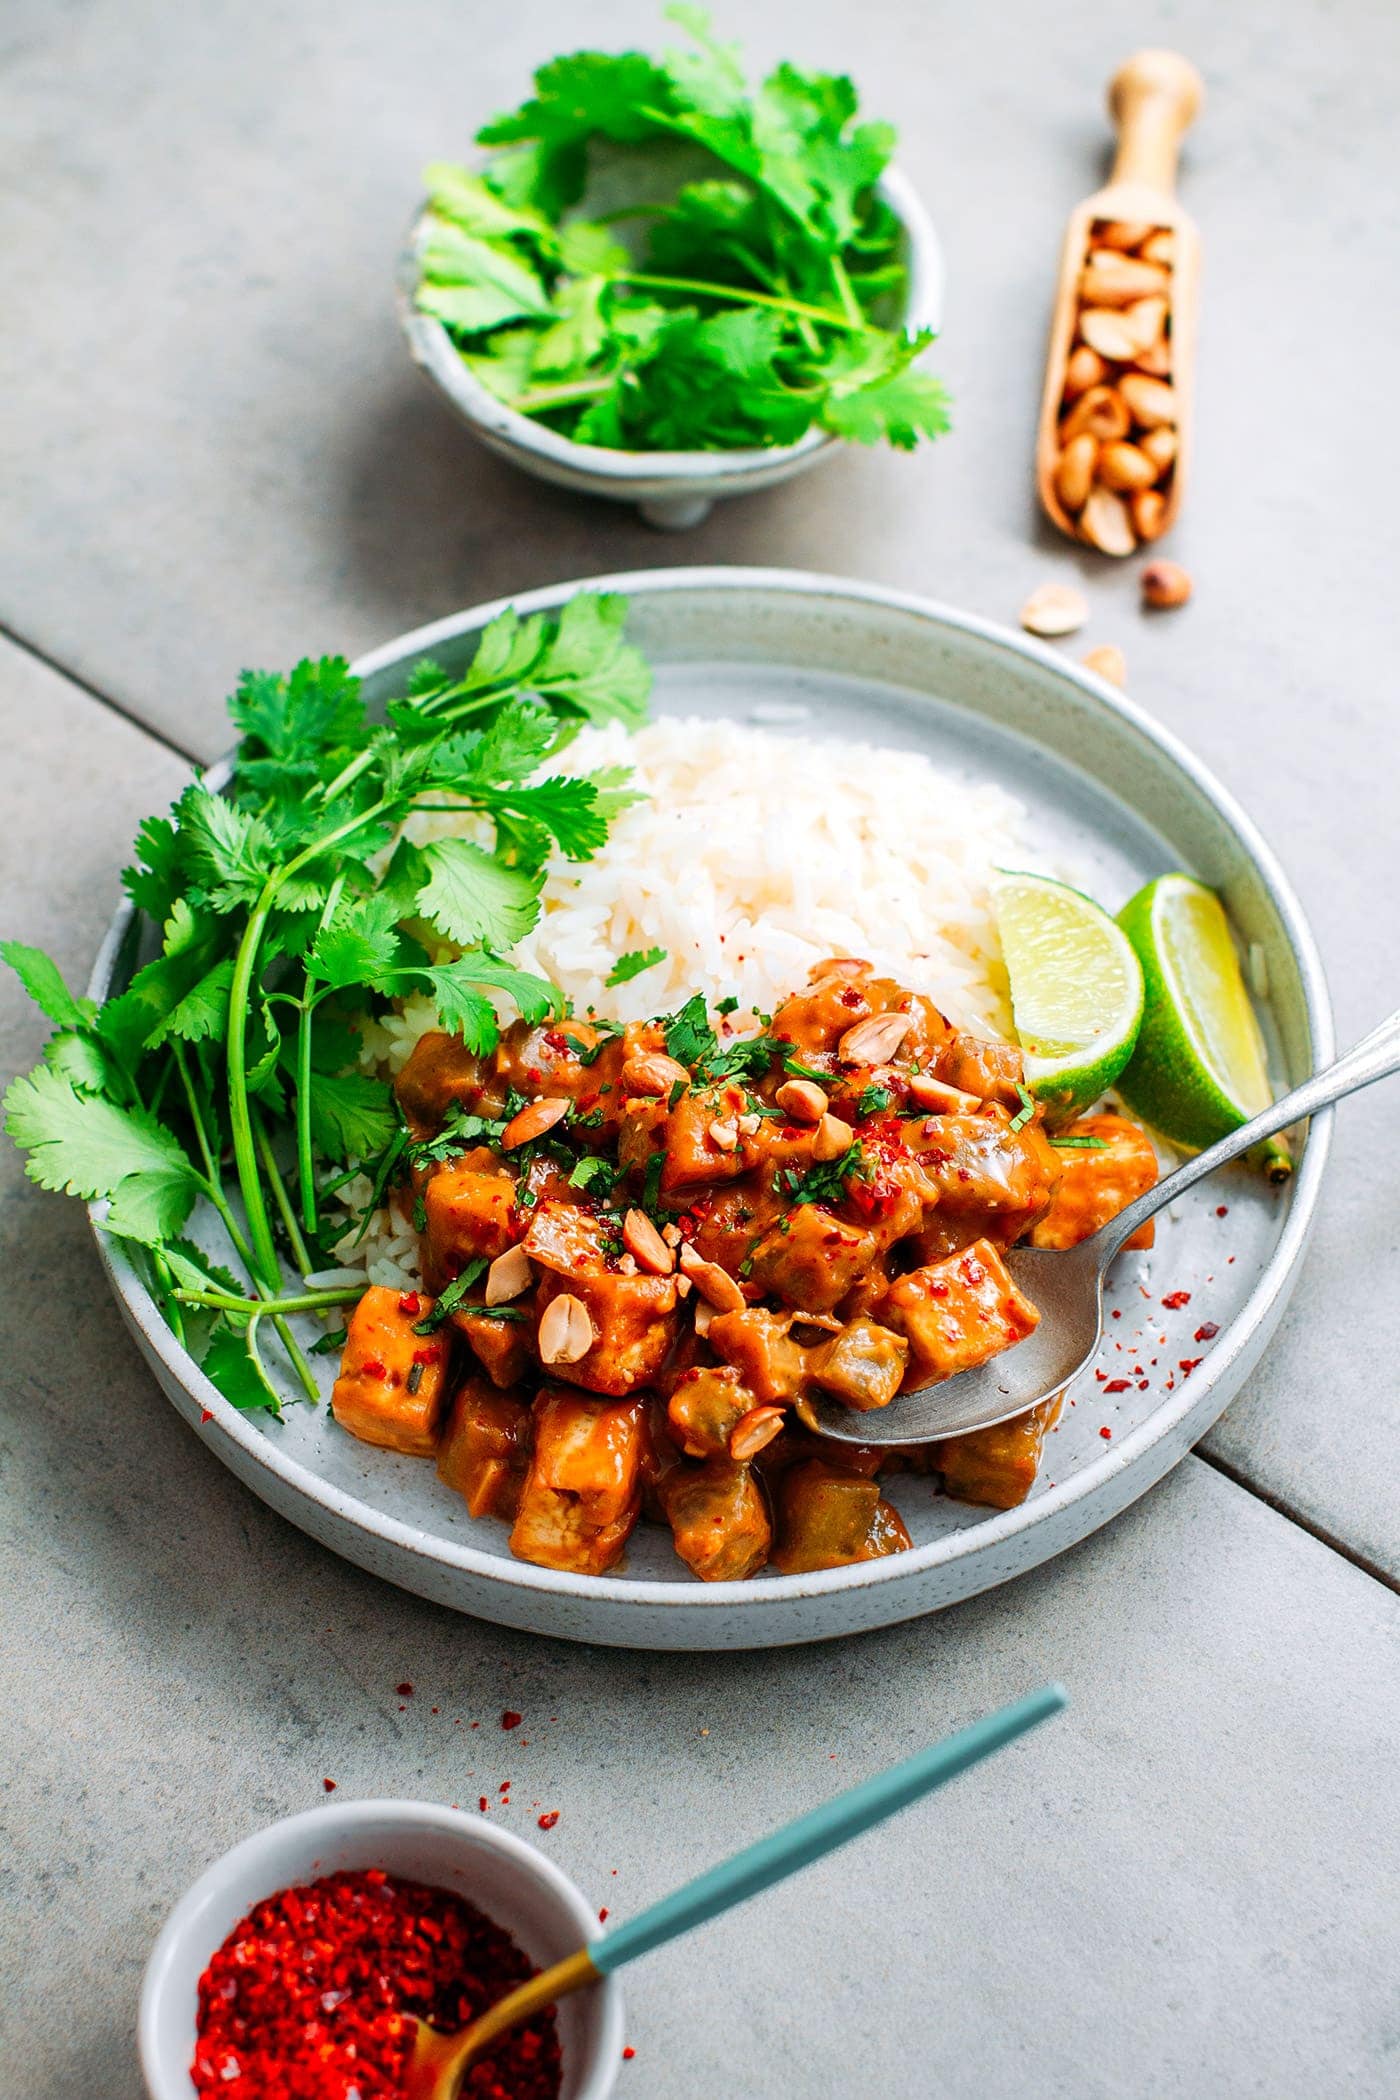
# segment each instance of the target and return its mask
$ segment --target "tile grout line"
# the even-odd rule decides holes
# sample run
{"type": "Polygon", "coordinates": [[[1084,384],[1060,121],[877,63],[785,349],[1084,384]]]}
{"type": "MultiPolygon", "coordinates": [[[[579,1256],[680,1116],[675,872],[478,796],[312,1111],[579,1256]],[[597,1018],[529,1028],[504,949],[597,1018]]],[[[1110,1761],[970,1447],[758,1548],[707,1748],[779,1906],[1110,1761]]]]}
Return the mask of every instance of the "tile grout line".
{"type": "Polygon", "coordinates": [[[144,720],[133,710],[99,688],[81,674],[0,620],[0,637],[33,660],[74,686],[96,702],[170,751],[192,767],[202,771],[208,762],[178,742],[167,733],[144,720]]]}
{"type": "Polygon", "coordinates": [[[1263,1503],[1297,1528],[1302,1530],[1358,1570],[1395,1594],[1400,1594],[1400,1579],[1315,1521],[1305,1516],[1282,1497],[1266,1490],[1250,1480],[1234,1464],[1196,1446],[1191,1454],[1243,1491],[1263,1503]]]}

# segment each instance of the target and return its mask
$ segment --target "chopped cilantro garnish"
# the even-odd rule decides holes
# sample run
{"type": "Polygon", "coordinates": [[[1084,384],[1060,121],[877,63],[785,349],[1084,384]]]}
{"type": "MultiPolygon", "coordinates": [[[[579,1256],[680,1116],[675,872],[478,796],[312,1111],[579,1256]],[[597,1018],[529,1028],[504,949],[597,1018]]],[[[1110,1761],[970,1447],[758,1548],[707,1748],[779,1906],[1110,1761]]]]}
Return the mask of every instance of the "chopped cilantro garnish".
{"type": "Polygon", "coordinates": [[[815,1203],[828,1204],[839,1202],[846,1193],[846,1186],[851,1177],[868,1178],[860,1143],[857,1139],[835,1161],[815,1165],[801,1176],[793,1169],[783,1169],[782,1180],[793,1206],[815,1203]]]}
{"type": "Polygon", "coordinates": [[[660,1184],[665,1156],[663,1151],[655,1151],[650,1156],[645,1169],[642,1206],[648,1213],[654,1212],[659,1208],[660,1184]]]}
{"type": "Polygon", "coordinates": [[[310,1345],[309,1353],[313,1355],[328,1355],[342,1350],[348,1338],[347,1329],[343,1326],[327,1333],[310,1345]]]}
{"type": "Polygon", "coordinates": [[[857,1102],[857,1112],[859,1116],[866,1117],[884,1113],[889,1110],[892,1100],[892,1095],[886,1087],[873,1084],[864,1089],[857,1102]]]}
{"type": "Polygon", "coordinates": [[[462,1302],[468,1292],[489,1266],[486,1257],[478,1257],[468,1264],[438,1297],[430,1313],[422,1320],[414,1323],[413,1332],[421,1336],[431,1335],[462,1302]]]}
{"type": "Polygon", "coordinates": [[[604,980],[606,987],[616,987],[629,981],[666,959],[669,950],[658,946],[636,951],[631,951],[619,956],[604,980]]]}
{"type": "Polygon", "coordinates": [[[1055,1147],[1061,1149],[1108,1149],[1104,1140],[1090,1135],[1053,1136],[1049,1142],[1055,1147]]]}
{"type": "Polygon", "coordinates": [[[717,1050],[717,1040],[709,1022],[707,1006],[703,994],[697,992],[677,1013],[667,1019],[665,1026],[665,1041],[668,1054],[686,1067],[699,1067],[717,1050]]]}
{"type": "Polygon", "coordinates": [[[795,1055],[785,1054],[783,1058],[783,1068],[785,1073],[792,1077],[817,1083],[825,1087],[831,1084],[833,1075],[802,1063],[795,1055]]]}
{"type": "Polygon", "coordinates": [[[680,1078],[672,1084],[667,1103],[668,1112],[673,1111],[687,1090],[688,1081],[680,1078]]]}
{"type": "Polygon", "coordinates": [[[730,995],[717,1002],[715,1009],[720,1015],[726,1017],[738,1010],[739,1002],[736,996],[730,995]]]}
{"type": "Polygon", "coordinates": [[[569,1185],[600,1196],[609,1196],[619,1176],[620,1170],[615,1163],[600,1155],[586,1155],[577,1161],[568,1178],[569,1185]]]}
{"type": "Polygon", "coordinates": [[[1017,1083],[1016,1090],[1022,1106],[1010,1124],[1010,1130],[1014,1132],[1018,1131],[1031,1121],[1034,1115],[1036,1105],[1032,1096],[1022,1084],[1017,1083]]]}

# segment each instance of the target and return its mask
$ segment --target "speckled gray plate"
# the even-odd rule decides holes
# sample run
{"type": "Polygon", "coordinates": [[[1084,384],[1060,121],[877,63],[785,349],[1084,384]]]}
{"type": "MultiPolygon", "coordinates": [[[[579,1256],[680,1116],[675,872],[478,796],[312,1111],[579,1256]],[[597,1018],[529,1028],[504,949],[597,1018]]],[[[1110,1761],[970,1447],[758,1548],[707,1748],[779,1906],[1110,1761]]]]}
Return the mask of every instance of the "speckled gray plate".
{"type": "MultiPolygon", "coordinates": [[[[494,1621],[566,1638],[661,1649],[755,1647],[831,1637],[930,1611],[1016,1576],[1077,1542],[1151,1487],[1208,1429],[1259,1359],[1287,1301],[1314,1211],[1330,1136],[1330,1117],[1314,1121],[1291,1186],[1277,1194],[1243,1169],[1214,1178],[1159,1224],[1156,1252],[1121,1263],[1100,1371],[1075,1386],[1028,1503],[1003,1513],[938,1499],[924,1480],[899,1477],[891,1487],[916,1543],[909,1554],[816,1575],[704,1586],[676,1561],[663,1528],[640,1526],[621,1573],[595,1580],[524,1565],[509,1556],[504,1526],[472,1519],[426,1464],[370,1449],[339,1431],[326,1413],[293,1406],[283,1425],[230,1408],[173,1338],[117,1243],[97,1238],[122,1313],[171,1401],[223,1461],[271,1506],[336,1551],[405,1588],[494,1621]],[[1170,1311],[1160,1301],[1184,1290],[1190,1304],[1170,1311]]],[[[1328,997],[1310,934],[1281,870],[1241,810],[1187,751],[1122,695],[1049,648],[965,615],[878,588],[784,571],[674,569],[598,580],[632,598],[631,634],[655,663],[657,710],[759,719],[789,735],[838,734],[926,752],[947,769],[1001,782],[1028,804],[1036,847],[1068,858],[1111,909],[1157,872],[1184,866],[1221,889],[1240,935],[1261,950],[1271,994],[1263,1016],[1278,1079],[1292,1084],[1334,1053],[1328,997]]],[[[391,694],[420,653],[454,667],[498,606],[485,606],[402,637],[359,662],[371,700],[391,694]]],[[[111,928],[89,989],[107,995],[130,919],[124,911],[111,928]]],[[[516,599],[522,610],[553,608],[578,587],[563,584],[516,599]]]]}

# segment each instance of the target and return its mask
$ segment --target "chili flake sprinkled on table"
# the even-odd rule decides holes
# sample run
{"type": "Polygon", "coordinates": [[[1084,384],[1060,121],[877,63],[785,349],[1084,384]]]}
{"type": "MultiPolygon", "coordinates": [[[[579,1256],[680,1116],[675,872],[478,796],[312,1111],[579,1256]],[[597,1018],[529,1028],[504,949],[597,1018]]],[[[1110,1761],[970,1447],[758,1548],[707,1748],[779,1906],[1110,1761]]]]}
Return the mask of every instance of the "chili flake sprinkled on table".
{"type": "Polygon", "coordinates": [[[548,1831],[556,1826],[560,1818],[560,1811],[551,1811],[541,1814],[538,1818],[538,1825],[540,1829],[548,1831]]]}
{"type": "Polygon", "coordinates": [[[518,1728],[523,1720],[523,1714],[510,1710],[505,1710],[501,1716],[501,1726],[503,1730],[509,1731],[518,1728]]]}
{"type": "Polygon", "coordinates": [[[1214,1339],[1220,1331],[1218,1323],[1207,1319],[1194,1333],[1194,1339],[1198,1344],[1214,1339]]]}
{"type": "Polygon", "coordinates": [[[1190,1291],[1178,1290],[1163,1297],[1161,1301],[1164,1308],[1173,1310],[1182,1308],[1190,1303],[1191,1295],[1190,1291]]]}
{"type": "MultiPolygon", "coordinates": [[[[197,2042],[191,2073],[194,2090],[235,2100],[353,2100],[393,2100],[400,2094],[416,2016],[450,2032],[470,2021],[536,1970],[505,1930],[455,1894],[373,1870],[336,1874],[267,1898],[232,1930],[200,1980],[197,2042]]],[[[553,2012],[547,2011],[503,2038],[468,2074],[462,2091],[476,2100],[557,2100],[561,2084],[560,2050],[553,2012]]]]}

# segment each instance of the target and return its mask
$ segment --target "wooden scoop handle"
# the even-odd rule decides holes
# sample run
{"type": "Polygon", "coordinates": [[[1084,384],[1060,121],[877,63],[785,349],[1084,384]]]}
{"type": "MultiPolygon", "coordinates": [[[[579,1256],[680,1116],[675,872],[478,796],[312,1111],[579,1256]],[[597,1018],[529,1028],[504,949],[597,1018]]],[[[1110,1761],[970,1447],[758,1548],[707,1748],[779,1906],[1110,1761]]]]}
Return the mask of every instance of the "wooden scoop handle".
{"type": "Polygon", "coordinates": [[[1174,189],[1181,139],[1200,109],[1204,91],[1200,74],[1183,56],[1167,50],[1147,49],[1136,54],[1119,67],[1108,87],[1108,109],[1120,135],[1111,183],[1129,184],[1171,195],[1174,189]]]}

